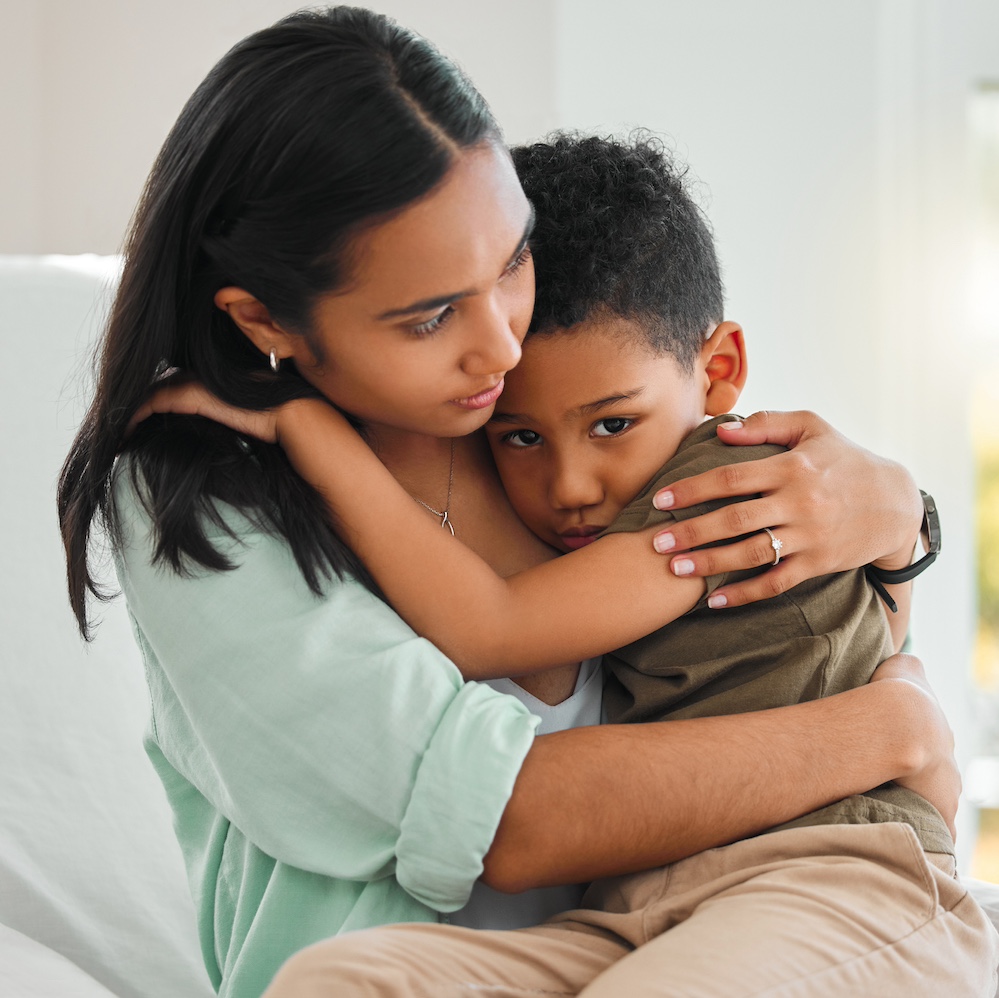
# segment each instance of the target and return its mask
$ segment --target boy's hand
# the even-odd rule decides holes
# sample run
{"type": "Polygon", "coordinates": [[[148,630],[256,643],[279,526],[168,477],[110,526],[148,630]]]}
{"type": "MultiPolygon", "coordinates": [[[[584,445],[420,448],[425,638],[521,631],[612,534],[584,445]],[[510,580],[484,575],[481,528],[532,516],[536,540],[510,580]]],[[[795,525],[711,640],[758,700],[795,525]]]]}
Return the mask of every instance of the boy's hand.
{"type": "Polygon", "coordinates": [[[348,428],[347,420],[322,399],[310,398],[295,399],[269,410],[253,410],[240,408],[221,401],[200,382],[181,372],[176,372],[161,381],[150,396],[139,408],[129,422],[125,436],[130,436],[138,424],[153,414],[164,413],[201,416],[222,424],[239,433],[254,437],[264,442],[281,444],[286,449],[292,435],[297,433],[308,434],[308,421],[316,412],[348,428]]]}
{"type": "Polygon", "coordinates": [[[713,607],[736,606],[781,594],[806,579],[858,567],[876,561],[888,568],[910,556],[919,534],[923,513],[920,494],[907,470],[852,443],[812,412],[762,412],[746,418],[745,422],[719,425],[718,435],[728,445],[772,443],[789,447],[789,451],[763,460],[723,466],[678,482],[653,497],[658,508],[682,508],[713,499],[758,494],[762,497],[734,504],[670,526],[673,542],[670,554],[683,551],[684,573],[704,576],[773,564],[775,555],[767,527],[781,543],[779,564],[747,581],[718,589],[709,601],[713,607]],[[748,533],[754,536],[739,542],[703,550],[690,549],[748,533]]]}
{"type": "Polygon", "coordinates": [[[162,381],[131,418],[125,435],[130,437],[138,424],[153,414],[164,413],[201,416],[222,424],[236,431],[269,443],[276,443],[278,439],[278,410],[255,411],[237,408],[221,401],[201,383],[182,373],[174,373],[162,381]]]}

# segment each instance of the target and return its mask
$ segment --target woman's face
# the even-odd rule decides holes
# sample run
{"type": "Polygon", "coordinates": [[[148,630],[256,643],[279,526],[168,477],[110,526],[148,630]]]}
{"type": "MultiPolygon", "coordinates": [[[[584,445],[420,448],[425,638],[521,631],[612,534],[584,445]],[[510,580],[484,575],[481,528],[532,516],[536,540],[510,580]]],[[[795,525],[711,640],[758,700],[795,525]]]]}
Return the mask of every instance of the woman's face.
{"type": "Polygon", "coordinates": [[[442,437],[466,434],[485,424],[503,387],[503,375],[517,363],[534,304],[534,272],[527,243],[533,217],[507,153],[491,142],[460,153],[448,175],[434,191],[393,218],[361,234],[350,249],[354,275],[344,290],[319,299],[310,338],[296,338],[293,355],[300,373],[331,400],[375,429],[379,426],[442,437]]]}

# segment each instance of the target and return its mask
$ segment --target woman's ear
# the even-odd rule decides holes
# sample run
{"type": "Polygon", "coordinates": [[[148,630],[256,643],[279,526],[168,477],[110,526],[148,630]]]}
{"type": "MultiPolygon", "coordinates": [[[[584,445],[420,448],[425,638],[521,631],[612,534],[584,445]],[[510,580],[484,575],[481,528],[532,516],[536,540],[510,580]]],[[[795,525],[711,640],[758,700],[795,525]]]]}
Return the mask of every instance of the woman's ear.
{"type": "Polygon", "coordinates": [[[248,292],[241,288],[229,286],[218,290],[214,297],[215,306],[226,312],[235,324],[265,357],[269,357],[272,350],[279,361],[292,356],[295,344],[292,338],[294,334],[288,333],[272,318],[267,308],[261,302],[248,292]]]}
{"type": "Polygon", "coordinates": [[[744,339],[742,327],[734,322],[726,321],[719,324],[708,337],[702,348],[700,362],[707,378],[707,389],[705,403],[705,414],[709,416],[721,415],[733,411],[744,387],[748,373],[744,339]]]}

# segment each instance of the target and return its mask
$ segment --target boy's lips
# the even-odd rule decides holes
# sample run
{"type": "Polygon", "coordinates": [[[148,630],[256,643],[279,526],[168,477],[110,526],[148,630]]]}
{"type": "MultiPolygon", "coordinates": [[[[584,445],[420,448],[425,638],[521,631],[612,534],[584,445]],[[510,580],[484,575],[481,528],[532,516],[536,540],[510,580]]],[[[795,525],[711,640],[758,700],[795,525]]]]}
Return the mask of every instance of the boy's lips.
{"type": "Polygon", "coordinates": [[[593,542],[597,537],[605,528],[601,526],[583,526],[581,527],[574,527],[560,533],[560,536],[564,545],[573,550],[581,548],[593,542]]]}
{"type": "Polygon", "coordinates": [[[492,405],[497,401],[504,387],[504,380],[502,377],[495,385],[477,394],[463,398],[452,400],[452,403],[464,408],[472,410],[482,409],[492,405]]]}

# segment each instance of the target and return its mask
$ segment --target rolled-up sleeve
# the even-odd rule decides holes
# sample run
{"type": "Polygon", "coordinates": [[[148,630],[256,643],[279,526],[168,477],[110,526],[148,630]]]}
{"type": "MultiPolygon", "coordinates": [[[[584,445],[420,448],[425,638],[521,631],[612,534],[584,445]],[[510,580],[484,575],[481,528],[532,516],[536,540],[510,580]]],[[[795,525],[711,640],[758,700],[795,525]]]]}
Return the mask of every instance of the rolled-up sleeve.
{"type": "Polygon", "coordinates": [[[228,571],[179,575],[163,564],[151,565],[151,526],[124,475],[118,475],[116,496],[126,530],[116,564],[145,662],[152,704],[151,738],[170,765],[253,844],[282,863],[330,877],[363,882],[392,876],[415,899],[442,912],[464,905],[532,742],[537,721],[519,702],[482,684],[464,683],[456,667],[431,644],[417,636],[387,605],[352,580],[330,582],[321,598],[310,592],[284,541],[252,527],[234,511],[228,518],[238,537],[218,536],[213,539],[239,567],[228,571]]]}

